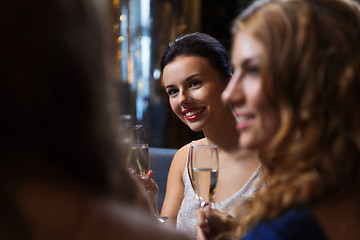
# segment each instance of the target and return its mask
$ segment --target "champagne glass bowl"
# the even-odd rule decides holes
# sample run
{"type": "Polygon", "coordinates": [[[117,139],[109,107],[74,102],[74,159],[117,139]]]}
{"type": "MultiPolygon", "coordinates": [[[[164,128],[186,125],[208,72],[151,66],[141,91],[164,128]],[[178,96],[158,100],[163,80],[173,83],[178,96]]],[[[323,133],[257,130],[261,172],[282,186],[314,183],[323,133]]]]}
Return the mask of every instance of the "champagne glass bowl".
{"type": "Polygon", "coordinates": [[[211,203],[212,198],[214,197],[218,176],[219,167],[218,156],[218,147],[215,145],[193,145],[190,149],[190,158],[191,176],[190,176],[193,188],[196,194],[197,199],[199,200],[202,207],[203,207],[211,203]]]}

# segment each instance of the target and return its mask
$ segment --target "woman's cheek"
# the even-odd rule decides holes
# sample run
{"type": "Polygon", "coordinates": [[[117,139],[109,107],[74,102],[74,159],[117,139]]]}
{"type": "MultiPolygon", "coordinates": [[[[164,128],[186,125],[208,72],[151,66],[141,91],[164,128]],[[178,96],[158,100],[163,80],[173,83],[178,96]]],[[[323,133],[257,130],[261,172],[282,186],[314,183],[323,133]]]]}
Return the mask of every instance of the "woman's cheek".
{"type": "Polygon", "coordinates": [[[178,117],[181,112],[181,110],[179,106],[175,101],[174,99],[169,99],[170,105],[173,112],[174,112],[178,117]]]}

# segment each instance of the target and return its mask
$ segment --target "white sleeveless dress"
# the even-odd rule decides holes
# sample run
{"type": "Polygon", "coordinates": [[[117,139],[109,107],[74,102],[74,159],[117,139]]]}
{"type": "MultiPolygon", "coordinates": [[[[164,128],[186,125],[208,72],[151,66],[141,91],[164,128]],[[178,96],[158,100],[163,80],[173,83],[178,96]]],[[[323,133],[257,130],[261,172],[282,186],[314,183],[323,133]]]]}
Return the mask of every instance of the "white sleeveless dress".
{"type": "MultiPolygon", "coordinates": [[[[192,187],[188,173],[188,168],[186,163],[186,167],[183,174],[184,192],[184,197],[182,201],[181,207],[178,213],[177,218],[177,230],[181,231],[191,239],[196,239],[196,226],[195,211],[201,208],[199,202],[196,198],[195,192],[192,187]]],[[[261,167],[259,166],[244,186],[231,196],[225,200],[220,202],[215,203],[211,203],[211,207],[227,213],[234,217],[238,219],[242,214],[239,210],[239,205],[253,195],[259,188],[256,187],[257,180],[259,180],[262,176],[261,167]]]]}

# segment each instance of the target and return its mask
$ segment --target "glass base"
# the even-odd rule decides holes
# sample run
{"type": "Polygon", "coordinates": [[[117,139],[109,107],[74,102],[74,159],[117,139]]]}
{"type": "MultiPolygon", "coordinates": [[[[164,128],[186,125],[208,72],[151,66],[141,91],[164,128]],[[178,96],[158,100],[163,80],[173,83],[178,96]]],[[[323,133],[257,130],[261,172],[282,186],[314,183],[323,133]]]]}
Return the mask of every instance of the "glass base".
{"type": "Polygon", "coordinates": [[[169,218],[165,216],[161,216],[157,217],[157,218],[160,223],[167,223],[169,220],[169,218]]]}
{"type": "Polygon", "coordinates": [[[200,204],[202,208],[208,205],[210,205],[210,202],[201,202],[200,204]]]}

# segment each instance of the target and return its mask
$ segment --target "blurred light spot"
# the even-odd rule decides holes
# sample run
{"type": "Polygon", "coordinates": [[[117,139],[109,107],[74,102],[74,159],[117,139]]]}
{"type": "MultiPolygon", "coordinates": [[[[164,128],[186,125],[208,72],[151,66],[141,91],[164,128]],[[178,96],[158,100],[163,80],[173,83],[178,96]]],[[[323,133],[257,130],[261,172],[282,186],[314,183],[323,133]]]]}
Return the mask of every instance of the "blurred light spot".
{"type": "Polygon", "coordinates": [[[123,36],[119,36],[117,40],[117,44],[118,42],[119,44],[124,41],[124,37],[123,36]]]}
{"type": "Polygon", "coordinates": [[[161,76],[161,73],[159,69],[157,68],[155,68],[153,72],[153,77],[155,80],[159,80],[161,76]]]}
{"type": "Polygon", "coordinates": [[[123,15],[120,15],[120,19],[119,17],[120,21],[126,21],[126,19],[127,19],[125,15],[121,14],[123,15]]]}
{"type": "Polygon", "coordinates": [[[142,51],[138,50],[136,51],[135,52],[135,57],[139,58],[141,56],[141,52],[142,51]]]}
{"type": "Polygon", "coordinates": [[[143,91],[144,87],[144,80],[143,79],[139,79],[138,82],[138,87],[139,91],[143,91]]]}

